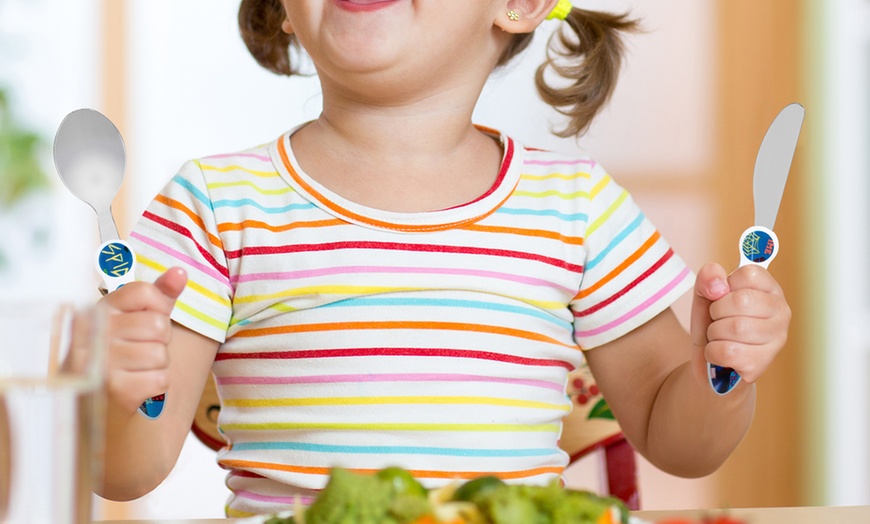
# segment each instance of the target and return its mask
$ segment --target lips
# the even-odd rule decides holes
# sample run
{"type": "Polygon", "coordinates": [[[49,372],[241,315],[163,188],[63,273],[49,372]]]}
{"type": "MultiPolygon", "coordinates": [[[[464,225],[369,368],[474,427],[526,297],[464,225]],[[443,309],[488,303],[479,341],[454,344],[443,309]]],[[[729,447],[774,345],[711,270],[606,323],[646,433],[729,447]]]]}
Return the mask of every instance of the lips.
{"type": "Polygon", "coordinates": [[[373,11],[388,7],[398,2],[400,0],[336,0],[337,5],[341,8],[350,11],[373,11]]]}

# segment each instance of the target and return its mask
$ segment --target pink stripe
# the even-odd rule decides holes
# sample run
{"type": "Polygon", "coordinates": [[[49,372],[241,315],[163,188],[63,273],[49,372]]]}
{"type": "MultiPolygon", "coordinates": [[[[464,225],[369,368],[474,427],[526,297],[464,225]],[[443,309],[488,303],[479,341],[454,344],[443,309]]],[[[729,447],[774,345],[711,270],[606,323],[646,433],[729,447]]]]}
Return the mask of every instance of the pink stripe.
{"type": "Polygon", "coordinates": [[[590,337],[612,329],[636,316],[659,300],[676,287],[689,274],[690,270],[687,266],[681,273],[663,288],[655,294],[624,315],[607,324],[601,326],[593,330],[576,332],[576,336],[581,338],[590,337]]]}
{"type": "MultiPolygon", "coordinates": [[[[261,502],[266,502],[283,504],[288,506],[293,504],[295,497],[277,496],[272,496],[255,493],[247,490],[237,490],[233,493],[238,497],[244,498],[261,502]]],[[[299,498],[302,504],[309,505],[313,502],[315,497],[311,496],[303,496],[299,498]]]]}
{"type": "Polygon", "coordinates": [[[517,379],[477,375],[432,373],[430,374],[354,374],[289,377],[285,376],[275,377],[259,377],[235,376],[219,377],[215,380],[221,385],[241,385],[317,384],[344,383],[384,382],[484,382],[520,385],[563,391],[563,384],[541,380],[517,379]]]}
{"type": "Polygon", "coordinates": [[[257,159],[266,162],[271,162],[271,158],[269,156],[256,154],[252,153],[248,153],[244,154],[219,154],[202,157],[204,159],[210,159],[233,158],[244,157],[257,159]]]}
{"type": "Polygon", "coordinates": [[[449,268],[421,267],[347,266],[287,272],[255,273],[230,276],[232,284],[262,280],[286,280],[355,273],[420,274],[462,275],[469,276],[500,279],[535,286],[543,286],[552,287],[572,294],[577,293],[575,289],[559,286],[546,280],[499,272],[491,271],[449,268]]]}
{"type": "Polygon", "coordinates": [[[130,237],[138,240],[160,251],[173,257],[179,261],[183,262],[209,276],[218,282],[225,285],[232,293],[232,288],[226,278],[212,267],[198,262],[189,256],[165,245],[135,232],[131,232],[130,237]]]}

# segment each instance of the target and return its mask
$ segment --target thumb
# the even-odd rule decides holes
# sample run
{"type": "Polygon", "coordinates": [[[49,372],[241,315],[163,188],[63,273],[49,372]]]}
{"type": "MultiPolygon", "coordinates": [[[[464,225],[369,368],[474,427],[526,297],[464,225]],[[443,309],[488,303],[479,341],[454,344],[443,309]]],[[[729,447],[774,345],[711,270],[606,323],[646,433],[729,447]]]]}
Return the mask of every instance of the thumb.
{"type": "Polygon", "coordinates": [[[704,266],[699,272],[696,279],[694,290],[694,297],[691,310],[691,319],[690,330],[693,344],[702,348],[707,345],[707,329],[711,323],[710,307],[711,303],[721,298],[729,292],[730,288],[727,282],[727,274],[724,268],[719,264],[711,263],[704,266]]]}
{"type": "Polygon", "coordinates": [[[187,274],[182,268],[174,267],[169,269],[154,281],[154,285],[161,293],[174,302],[185,288],[187,280],[187,274]]]}

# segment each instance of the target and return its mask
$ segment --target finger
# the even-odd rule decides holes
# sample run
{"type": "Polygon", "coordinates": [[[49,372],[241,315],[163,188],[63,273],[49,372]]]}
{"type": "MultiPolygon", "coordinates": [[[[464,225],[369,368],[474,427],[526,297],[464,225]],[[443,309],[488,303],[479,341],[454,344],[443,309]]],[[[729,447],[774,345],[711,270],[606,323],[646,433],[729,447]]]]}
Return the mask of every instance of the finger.
{"type": "Polygon", "coordinates": [[[753,264],[740,267],[728,276],[728,284],[732,290],[749,289],[753,289],[780,296],[783,296],[783,290],[775,278],[770,274],[768,270],[760,266],[753,264]]]}
{"type": "Polygon", "coordinates": [[[132,282],[121,287],[104,298],[112,308],[124,312],[147,310],[155,311],[168,315],[172,312],[177,298],[183,289],[186,282],[186,274],[181,268],[171,268],[164,273],[152,284],[141,282],[132,282]]]}
{"type": "Polygon", "coordinates": [[[128,371],[162,370],[169,367],[169,356],[165,345],[157,342],[131,342],[123,340],[113,343],[112,349],[109,360],[109,368],[128,371]]]}
{"type": "Polygon", "coordinates": [[[731,368],[738,372],[747,383],[755,382],[771,364],[778,351],[770,344],[755,345],[736,343],[732,341],[711,341],[705,349],[705,357],[710,361],[720,362],[722,366],[731,368]]]}
{"type": "Polygon", "coordinates": [[[109,373],[109,397],[113,402],[118,404],[126,411],[132,413],[136,411],[145,399],[165,393],[169,387],[169,370],[155,370],[143,372],[132,372],[121,370],[115,370],[109,373]]]}
{"type": "Polygon", "coordinates": [[[712,321],[710,310],[711,304],[728,293],[730,289],[727,282],[727,274],[722,266],[717,264],[706,264],[697,274],[694,290],[694,297],[691,310],[691,319],[690,330],[693,343],[697,346],[702,347],[707,343],[706,330],[712,321]]]}
{"type": "Polygon", "coordinates": [[[714,321],[725,318],[742,316],[755,318],[768,319],[775,318],[780,311],[787,306],[782,296],[749,288],[733,291],[719,300],[710,305],[710,314],[714,321]]]}
{"type": "Polygon", "coordinates": [[[173,300],[177,299],[184,289],[187,281],[187,274],[182,268],[176,267],[172,267],[163,273],[153,284],[168,298],[173,300]]]}
{"type": "Polygon", "coordinates": [[[714,321],[707,329],[707,338],[709,342],[720,341],[730,341],[742,344],[753,345],[759,345],[771,342],[776,332],[775,328],[768,319],[737,316],[714,321]]]}
{"type": "Polygon", "coordinates": [[[160,312],[145,310],[134,311],[121,315],[113,315],[109,318],[110,328],[113,338],[137,342],[159,342],[167,345],[171,341],[172,323],[166,314],[160,312]]]}

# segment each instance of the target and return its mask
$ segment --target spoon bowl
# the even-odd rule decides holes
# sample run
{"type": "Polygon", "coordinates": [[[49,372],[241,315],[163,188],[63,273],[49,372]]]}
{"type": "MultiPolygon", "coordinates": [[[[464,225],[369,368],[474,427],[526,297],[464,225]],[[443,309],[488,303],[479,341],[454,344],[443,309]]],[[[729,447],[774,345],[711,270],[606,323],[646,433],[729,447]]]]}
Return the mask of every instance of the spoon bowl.
{"type": "Polygon", "coordinates": [[[79,109],[67,115],[61,123],[56,134],[54,144],[54,160],[60,179],[72,194],[93,208],[97,215],[100,231],[101,241],[119,238],[111,211],[112,203],[123,181],[126,164],[126,154],[124,142],[120,133],[113,123],[99,112],[91,109],[79,109]]]}

